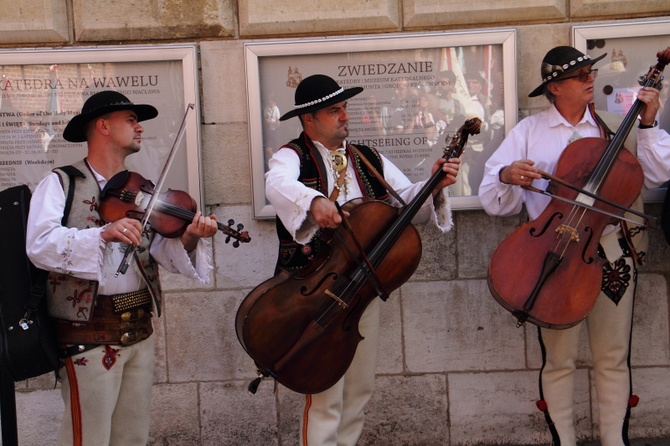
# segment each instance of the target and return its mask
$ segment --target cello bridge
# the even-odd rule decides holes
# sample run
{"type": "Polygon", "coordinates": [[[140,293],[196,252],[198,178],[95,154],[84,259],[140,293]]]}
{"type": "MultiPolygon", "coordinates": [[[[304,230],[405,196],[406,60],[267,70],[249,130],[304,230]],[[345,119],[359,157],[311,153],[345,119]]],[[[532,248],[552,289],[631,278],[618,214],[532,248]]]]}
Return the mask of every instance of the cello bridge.
{"type": "Polygon", "coordinates": [[[334,299],[338,304],[340,306],[343,308],[347,308],[348,306],[341,298],[330,291],[330,290],[327,289],[323,292],[325,292],[325,294],[334,299]]]}
{"type": "Polygon", "coordinates": [[[574,242],[579,242],[579,236],[577,231],[575,228],[565,225],[559,225],[555,230],[557,234],[562,235],[566,233],[570,235],[570,240],[574,242]]]}

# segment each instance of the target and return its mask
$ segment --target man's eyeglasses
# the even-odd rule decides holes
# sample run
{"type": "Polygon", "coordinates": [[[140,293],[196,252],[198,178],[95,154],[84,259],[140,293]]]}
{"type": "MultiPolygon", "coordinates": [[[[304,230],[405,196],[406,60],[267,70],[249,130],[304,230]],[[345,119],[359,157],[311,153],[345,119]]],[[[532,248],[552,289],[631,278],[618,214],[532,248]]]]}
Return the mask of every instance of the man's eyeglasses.
{"type": "Polygon", "coordinates": [[[589,69],[591,70],[581,72],[576,75],[562,78],[557,80],[565,80],[569,79],[576,78],[581,82],[587,82],[589,79],[589,75],[593,76],[593,79],[596,79],[598,74],[598,69],[589,69]]]}

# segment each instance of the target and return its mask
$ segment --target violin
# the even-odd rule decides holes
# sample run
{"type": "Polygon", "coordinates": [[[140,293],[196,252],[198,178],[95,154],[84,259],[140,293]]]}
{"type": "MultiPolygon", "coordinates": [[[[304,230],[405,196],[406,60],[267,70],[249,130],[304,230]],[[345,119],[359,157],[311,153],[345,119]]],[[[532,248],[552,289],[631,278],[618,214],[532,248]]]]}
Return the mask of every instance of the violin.
{"type": "MultiPolygon", "coordinates": [[[[126,217],[139,220],[143,219],[149,201],[154,193],[155,185],[138,173],[125,170],[113,176],[109,181],[101,193],[99,211],[101,218],[106,222],[113,222],[126,217]]],[[[148,221],[152,229],[166,238],[173,238],[182,235],[186,228],[192,221],[197,210],[197,205],[194,199],[186,192],[178,190],[169,189],[165,192],[160,193],[148,221]]],[[[217,222],[218,229],[227,235],[225,242],[228,243],[231,239],[235,240],[233,245],[236,249],[240,243],[247,243],[251,240],[248,232],[243,230],[243,224],[237,224],[237,230],[233,229],[234,220],[230,219],[227,226],[217,222]]]]}
{"type": "MultiPolygon", "coordinates": [[[[645,223],[635,221],[636,226],[654,223],[648,217],[629,208],[639,196],[644,182],[644,173],[636,157],[624,147],[624,143],[645,104],[637,98],[612,138],[584,138],[576,140],[566,147],[559,158],[553,175],[540,172],[551,183],[545,192],[531,187],[526,189],[552,196],[551,202],[535,220],[524,223],[503,240],[491,257],[488,270],[488,286],[495,300],[516,317],[518,327],[527,321],[544,328],[564,329],[576,325],[588,315],[594,306],[601,289],[603,265],[608,261],[598,254],[598,244],[606,226],[628,219],[627,213],[643,216],[645,223]]],[[[670,47],[657,53],[658,61],[640,81],[641,86],[660,89],[663,69],[670,61],[670,47]]]]}
{"type": "MultiPolygon", "coordinates": [[[[378,296],[383,300],[410,278],[421,260],[421,238],[410,222],[446,173],[440,168],[430,178],[411,202],[399,209],[383,201],[366,198],[354,199],[344,204],[341,209],[350,213],[349,218],[342,212],[343,222],[312,264],[294,273],[283,270],[272,278],[260,284],[245,297],[236,313],[236,332],[240,343],[257,365],[260,376],[270,376],[289,389],[302,393],[317,393],[332,387],[349,368],[358,344],[362,338],[358,329],[358,322],[370,302],[378,296]]],[[[443,152],[446,160],[460,156],[469,134],[479,133],[481,120],[474,118],[466,122],[443,152]]],[[[261,377],[250,384],[249,389],[254,394],[261,377]]]]}

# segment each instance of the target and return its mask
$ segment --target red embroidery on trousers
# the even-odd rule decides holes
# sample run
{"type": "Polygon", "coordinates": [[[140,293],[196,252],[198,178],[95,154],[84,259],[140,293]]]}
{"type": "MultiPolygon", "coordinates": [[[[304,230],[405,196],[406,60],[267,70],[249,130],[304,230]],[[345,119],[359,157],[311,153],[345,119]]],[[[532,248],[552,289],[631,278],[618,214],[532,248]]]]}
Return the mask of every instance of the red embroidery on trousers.
{"type": "Polygon", "coordinates": [[[102,359],[102,365],[109,371],[114,365],[116,361],[119,349],[115,349],[108,345],[105,345],[105,354],[102,359]]]}

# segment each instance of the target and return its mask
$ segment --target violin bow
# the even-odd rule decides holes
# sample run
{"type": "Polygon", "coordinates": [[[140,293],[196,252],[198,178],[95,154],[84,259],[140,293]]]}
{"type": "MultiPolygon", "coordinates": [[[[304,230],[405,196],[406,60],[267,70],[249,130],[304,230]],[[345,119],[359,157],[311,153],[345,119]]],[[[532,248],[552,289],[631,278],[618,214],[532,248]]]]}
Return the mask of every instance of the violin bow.
{"type": "MultiPolygon", "coordinates": [[[[620,205],[569,183],[544,171],[540,170],[538,173],[544,178],[566,187],[621,210],[631,213],[645,219],[647,223],[643,225],[653,227],[657,227],[658,225],[656,217],[620,205]]],[[[522,186],[524,189],[554,198],[610,216],[639,225],[640,222],[628,219],[622,216],[597,208],[593,206],[553,194],[550,192],[536,188],[532,186],[522,186]]]]}
{"type": "MultiPolygon", "coordinates": [[[[190,111],[194,109],[194,103],[189,103],[183,116],[181,124],[174,142],[160,176],[155,185],[153,194],[152,194],[141,221],[142,233],[145,229],[155,205],[157,203],[159,194],[157,193],[161,190],[166,178],[170,167],[174,159],[176,152],[185,130],[186,119],[190,111]]],[[[125,274],[133,257],[131,255],[135,249],[135,245],[129,244],[124,252],[124,256],[115,274],[115,278],[120,274],[125,274]]]]}

